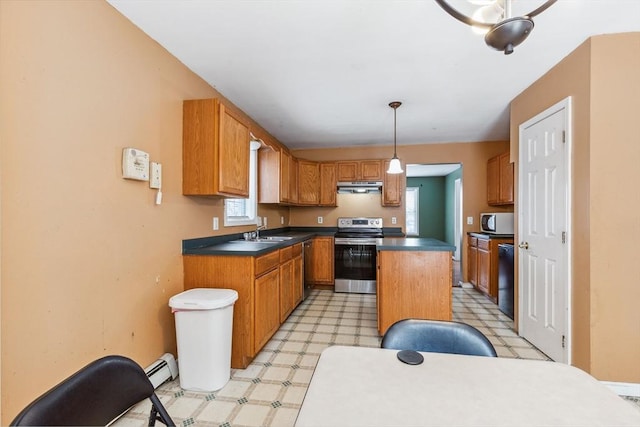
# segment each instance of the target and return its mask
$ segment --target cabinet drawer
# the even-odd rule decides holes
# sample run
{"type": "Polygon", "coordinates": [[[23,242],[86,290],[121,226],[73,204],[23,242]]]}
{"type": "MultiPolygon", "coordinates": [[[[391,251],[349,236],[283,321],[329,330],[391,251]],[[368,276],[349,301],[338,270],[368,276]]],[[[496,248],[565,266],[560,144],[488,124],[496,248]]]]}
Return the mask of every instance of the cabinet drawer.
{"type": "Polygon", "coordinates": [[[296,257],[302,253],[302,243],[299,243],[292,246],[292,257],[296,257]]]}
{"type": "Polygon", "coordinates": [[[474,247],[477,246],[477,241],[479,240],[475,237],[469,237],[469,245],[474,247]]]}
{"type": "Polygon", "coordinates": [[[477,242],[477,246],[479,249],[483,249],[488,251],[490,246],[490,240],[478,239],[477,242]]]}
{"type": "Polygon", "coordinates": [[[286,262],[286,261],[291,259],[292,257],[292,253],[293,249],[292,246],[288,246],[290,247],[283,248],[279,250],[279,259],[280,263],[286,262]]]}
{"type": "Polygon", "coordinates": [[[259,276],[268,271],[279,265],[280,261],[280,256],[279,251],[276,250],[268,254],[255,258],[255,275],[259,276]]]}

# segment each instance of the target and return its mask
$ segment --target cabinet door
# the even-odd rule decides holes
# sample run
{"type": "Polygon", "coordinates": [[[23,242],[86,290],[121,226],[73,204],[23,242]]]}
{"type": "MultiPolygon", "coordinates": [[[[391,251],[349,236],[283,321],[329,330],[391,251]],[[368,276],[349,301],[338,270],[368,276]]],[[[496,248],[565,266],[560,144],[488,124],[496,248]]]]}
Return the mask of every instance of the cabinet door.
{"type": "Polygon", "coordinates": [[[299,160],[299,203],[303,205],[318,205],[320,201],[320,173],[319,164],[316,162],[304,160],[299,160]]]}
{"type": "Polygon", "coordinates": [[[286,203],[290,202],[290,187],[289,183],[290,177],[291,159],[291,155],[285,151],[281,149],[280,156],[280,201],[286,203]]]}
{"type": "Polygon", "coordinates": [[[302,301],[303,293],[303,285],[304,287],[303,278],[303,259],[301,255],[297,255],[293,260],[293,270],[292,291],[293,309],[302,301]]]}
{"type": "Polygon", "coordinates": [[[250,151],[249,132],[247,127],[232,116],[227,110],[224,105],[220,104],[220,130],[218,175],[219,177],[219,192],[228,195],[245,197],[249,197],[249,161],[250,151]]]}
{"type": "Polygon", "coordinates": [[[369,181],[379,181],[383,179],[383,171],[382,169],[383,165],[382,160],[365,160],[360,162],[360,175],[362,180],[369,181]]]}
{"type": "Polygon", "coordinates": [[[297,204],[299,200],[300,187],[299,186],[299,160],[292,156],[291,158],[289,180],[289,189],[290,203],[297,204]]]}
{"type": "Polygon", "coordinates": [[[311,279],[311,283],[318,284],[334,285],[334,241],[333,237],[317,237],[313,239],[313,245],[310,269],[311,279]]]}
{"type": "Polygon", "coordinates": [[[359,178],[359,161],[346,161],[344,162],[337,162],[337,181],[342,182],[357,181],[359,178]]]}
{"type": "Polygon", "coordinates": [[[499,190],[500,170],[499,157],[495,157],[488,160],[487,165],[487,204],[499,204],[499,190]]]}
{"type": "Polygon", "coordinates": [[[514,167],[509,158],[509,152],[500,155],[499,160],[500,179],[499,190],[499,202],[503,204],[514,204],[514,167]]]}
{"type": "Polygon", "coordinates": [[[477,288],[486,294],[489,294],[491,275],[491,255],[490,251],[479,248],[477,250],[477,288]]]}
{"type": "Polygon", "coordinates": [[[319,204],[322,206],[337,206],[337,196],[336,163],[320,163],[320,197],[319,204]]]}
{"type": "Polygon", "coordinates": [[[277,268],[255,279],[254,288],[254,296],[255,300],[254,311],[254,356],[260,350],[277,330],[280,326],[278,305],[279,307],[279,269],[277,268]]]}
{"type": "Polygon", "coordinates": [[[477,286],[477,255],[476,238],[469,237],[468,242],[468,278],[469,282],[475,286],[477,286]]]}
{"type": "MultiPolygon", "coordinates": [[[[381,204],[388,207],[395,206],[401,206],[402,202],[402,192],[403,186],[402,184],[405,178],[405,174],[390,174],[385,172],[384,175],[382,200],[381,204]]],[[[384,162],[384,171],[388,170],[390,161],[386,160],[384,162]]]]}
{"type": "Polygon", "coordinates": [[[279,306],[280,310],[279,311],[280,315],[279,319],[282,324],[285,321],[293,309],[293,293],[292,295],[293,287],[293,261],[290,259],[279,266],[279,306]]]}

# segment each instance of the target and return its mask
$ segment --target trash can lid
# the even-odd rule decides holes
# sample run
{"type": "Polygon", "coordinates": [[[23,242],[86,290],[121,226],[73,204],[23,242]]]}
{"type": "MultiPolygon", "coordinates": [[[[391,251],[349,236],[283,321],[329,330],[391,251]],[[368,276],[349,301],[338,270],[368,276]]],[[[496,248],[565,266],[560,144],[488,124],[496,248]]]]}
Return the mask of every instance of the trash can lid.
{"type": "Polygon", "coordinates": [[[185,310],[206,310],[222,308],[233,304],[238,299],[238,295],[237,291],[229,289],[205,288],[198,288],[185,291],[170,298],[169,302],[169,306],[174,309],[185,310]]]}

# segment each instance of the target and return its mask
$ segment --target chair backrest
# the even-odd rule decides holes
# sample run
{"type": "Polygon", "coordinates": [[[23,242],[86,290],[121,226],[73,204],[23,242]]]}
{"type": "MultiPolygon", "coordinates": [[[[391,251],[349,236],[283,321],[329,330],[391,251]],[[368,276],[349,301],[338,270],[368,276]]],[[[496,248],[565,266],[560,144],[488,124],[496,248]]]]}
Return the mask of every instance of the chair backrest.
{"type": "Polygon", "coordinates": [[[106,425],[135,404],[154,395],[154,388],[144,371],[137,363],[128,358],[120,356],[107,356],[91,363],[42,395],[25,408],[13,421],[10,425],[51,426],[55,425],[76,426],[82,425],[86,426],[106,425]]]}
{"type": "Polygon", "coordinates": [[[489,340],[477,329],[469,325],[459,322],[416,319],[404,319],[393,324],[385,333],[382,340],[381,347],[390,349],[459,354],[496,357],[497,353],[489,340]]]}

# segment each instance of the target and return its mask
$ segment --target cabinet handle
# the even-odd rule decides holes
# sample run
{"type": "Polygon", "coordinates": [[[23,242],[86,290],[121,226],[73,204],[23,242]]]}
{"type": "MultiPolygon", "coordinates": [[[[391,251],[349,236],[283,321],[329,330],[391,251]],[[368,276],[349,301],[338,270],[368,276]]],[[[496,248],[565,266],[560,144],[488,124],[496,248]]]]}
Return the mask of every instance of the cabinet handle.
{"type": "Polygon", "coordinates": [[[523,242],[519,244],[518,247],[524,249],[529,249],[529,245],[528,242],[523,242]]]}

